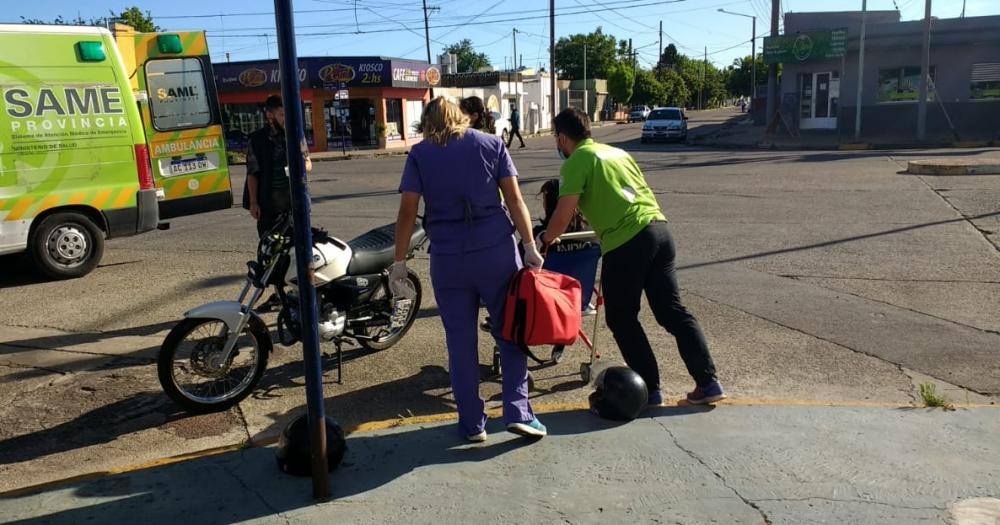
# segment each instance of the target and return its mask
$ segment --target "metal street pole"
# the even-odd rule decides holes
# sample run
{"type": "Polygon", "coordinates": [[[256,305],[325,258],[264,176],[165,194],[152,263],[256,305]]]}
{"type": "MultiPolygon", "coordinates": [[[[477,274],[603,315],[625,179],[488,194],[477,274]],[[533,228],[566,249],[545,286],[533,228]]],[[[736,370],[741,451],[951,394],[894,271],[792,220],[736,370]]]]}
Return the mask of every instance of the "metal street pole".
{"type": "Polygon", "coordinates": [[[659,22],[659,45],[658,64],[662,61],[663,49],[663,22],[661,19],[659,22]]]}
{"type": "Polygon", "coordinates": [[[732,15],[740,16],[752,19],[752,36],[751,41],[752,45],[751,64],[751,85],[750,94],[751,98],[750,111],[753,112],[753,105],[756,98],[756,20],[756,16],[748,15],[740,13],[728,11],[722,8],[720,8],[716,11],[732,15]]]}
{"type": "Polygon", "coordinates": [[[558,98],[556,90],[555,50],[555,0],[550,0],[550,73],[550,115],[553,120],[557,113],[556,109],[558,105],[558,98]]]}
{"type": "Polygon", "coordinates": [[[586,113],[589,116],[588,108],[589,110],[589,97],[587,81],[587,46],[585,43],[583,46],[583,80],[584,94],[583,101],[584,107],[583,107],[585,115],[586,113]]]}
{"type": "Polygon", "coordinates": [[[756,97],[756,25],[756,16],[752,16],[752,44],[751,67],[751,91],[750,89],[751,97],[750,110],[753,111],[753,109],[756,97]]]}
{"type": "Polygon", "coordinates": [[[930,40],[931,18],[931,0],[925,0],[925,11],[921,57],[921,77],[919,87],[919,91],[917,123],[918,140],[924,140],[926,137],[926,119],[928,88],[928,81],[930,74],[930,40]]]}
{"type": "Polygon", "coordinates": [[[867,0],[862,0],[862,13],[860,35],[859,46],[858,71],[856,95],[855,127],[854,134],[854,142],[860,142],[862,110],[863,76],[864,78],[864,57],[866,33],[866,11],[867,0]]]}
{"type": "Polygon", "coordinates": [[[311,452],[311,461],[314,498],[327,498],[330,492],[326,444],[326,431],[321,363],[318,330],[318,316],[315,290],[312,284],[312,264],[313,244],[310,219],[310,199],[305,172],[304,158],[300,148],[304,130],[292,4],[292,0],[274,0],[282,94],[285,108],[285,135],[292,202],[293,228],[301,321],[303,359],[305,367],[306,395],[311,452]]]}
{"type": "MultiPolygon", "coordinates": [[[[770,64],[768,67],[768,81],[766,105],[766,125],[770,128],[777,106],[777,64],[770,64]]],[[[779,36],[780,0],[772,0],[771,25],[771,36],[775,37],[779,36]]]]}
{"type": "Polygon", "coordinates": [[[513,49],[513,61],[514,65],[513,69],[516,71],[518,69],[517,58],[518,56],[516,39],[517,29],[513,27],[512,31],[513,49]]]}

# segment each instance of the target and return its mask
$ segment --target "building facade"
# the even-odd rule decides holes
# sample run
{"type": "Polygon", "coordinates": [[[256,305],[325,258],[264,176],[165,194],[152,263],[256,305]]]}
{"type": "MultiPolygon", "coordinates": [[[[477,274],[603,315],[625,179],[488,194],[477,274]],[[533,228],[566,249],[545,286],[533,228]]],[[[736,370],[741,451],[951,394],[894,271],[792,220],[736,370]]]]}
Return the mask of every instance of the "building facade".
{"type": "MultiPolygon", "coordinates": [[[[795,130],[835,132],[853,138],[857,103],[858,72],[861,12],[831,12],[827,13],[785,13],[786,49],[776,51],[783,54],[779,106],[785,125],[795,130]]],[[[998,135],[1000,116],[1000,16],[951,19],[932,19],[930,39],[930,79],[926,130],[928,139],[971,139],[994,138],[998,135]]],[[[867,12],[864,59],[861,77],[861,138],[910,140],[916,138],[918,95],[921,74],[922,20],[901,22],[897,11],[867,12]]]]}
{"type": "MultiPolygon", "coordinates": [[[[303,57],[298,60],[306,140],[311,152],[342,149],[406,148],[422,139],[415,129],[425,104],[430,99],[430,88],[440,84],[441,74],[437,67],[426,62],[380,57],[303,57]]],[[[263,104],[268,95],[280,94],[280,79],[277,60],[223,63],[214,66],[228,148],[232,151],[245,151],[247,135],[264,125],[263,104]]]]}

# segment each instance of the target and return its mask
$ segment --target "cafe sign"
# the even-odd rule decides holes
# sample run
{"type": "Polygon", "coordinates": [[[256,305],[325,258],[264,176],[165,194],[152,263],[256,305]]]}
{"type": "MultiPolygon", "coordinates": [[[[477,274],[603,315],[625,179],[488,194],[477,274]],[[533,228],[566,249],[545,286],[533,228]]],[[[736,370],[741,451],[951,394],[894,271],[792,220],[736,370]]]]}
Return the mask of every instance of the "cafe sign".
{"type": "MultiPolygon", "coordinates": [[[[442,76],[438,68],[423,62],[375,57],[310,57],[299,59],[299,79],[303,88],[334,90],[355,87],[388,87],[427,88],[441,84],[442,76]]],[[[277,60],[262,60],[250,62],[214,64],[216,84],[220,92],[242,91],[248,89],[271,90],[280,89],[280,76],[277,60]]]]}
{"type": "Polygon", "coordinates": [[[846,53],[847,33],[846,27],[827,31],[813,31],[773,37],[765,37],[763,47],[764,63],[769,64],[790,64],[834,59],[843,57],[846,53]]]}

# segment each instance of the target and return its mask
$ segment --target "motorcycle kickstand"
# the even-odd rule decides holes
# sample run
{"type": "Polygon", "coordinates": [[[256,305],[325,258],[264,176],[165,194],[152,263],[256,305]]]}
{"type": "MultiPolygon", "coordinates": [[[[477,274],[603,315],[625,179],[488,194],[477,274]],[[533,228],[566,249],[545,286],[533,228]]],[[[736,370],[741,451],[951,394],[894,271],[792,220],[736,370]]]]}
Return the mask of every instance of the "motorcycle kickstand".
{"type": "Polygon", "coordinates": [[[342,367],[343,362],[342,357],[342,342],[338,341],[336,344],[337,366],[338,376],[337,383],[341,385],[343,384],[342,367]]]}

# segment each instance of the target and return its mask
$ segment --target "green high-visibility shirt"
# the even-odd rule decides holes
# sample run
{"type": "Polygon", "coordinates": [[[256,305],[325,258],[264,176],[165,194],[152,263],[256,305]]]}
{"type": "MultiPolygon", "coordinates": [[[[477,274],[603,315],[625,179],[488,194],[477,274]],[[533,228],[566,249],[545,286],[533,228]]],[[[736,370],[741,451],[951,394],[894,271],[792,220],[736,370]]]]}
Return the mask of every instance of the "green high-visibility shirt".
{"type": "Polygon", "coordinates": [[[652,222],[666,220],[652,191],[647,184],[639,167],[631,156],[623,150],[586,139],[579,144],[577,148],[561,167],[560,197],[579,194],[578,208],[599,236],[604,254],[625,244],[652,222]]]}

